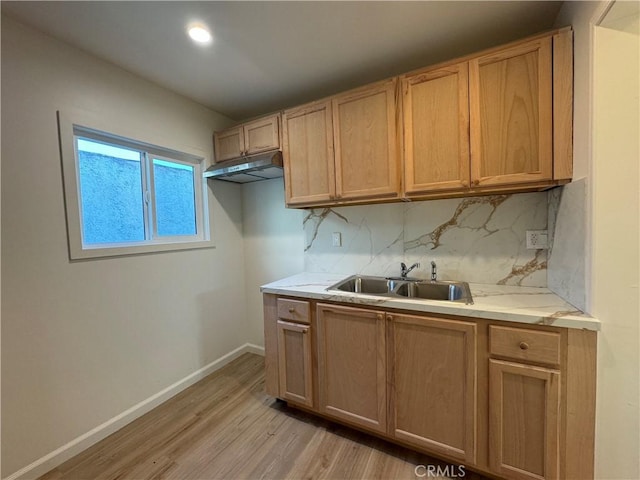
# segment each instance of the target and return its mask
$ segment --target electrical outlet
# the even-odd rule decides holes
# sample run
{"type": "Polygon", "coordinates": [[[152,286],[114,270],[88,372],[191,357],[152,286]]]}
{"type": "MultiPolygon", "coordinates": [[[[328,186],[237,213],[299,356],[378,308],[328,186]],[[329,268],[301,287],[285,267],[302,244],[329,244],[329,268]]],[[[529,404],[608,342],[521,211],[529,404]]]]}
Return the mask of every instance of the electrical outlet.
{"type": "Polygon", "coordinates": [[[339,232],[333,232],[332,235],[332,246],[335,247],[341,247],[342,245],[341,237],[341,233],[339,232]]]}
{"type": "Polygon", "coordinates": [[[526,249],[548,249],[548,230],[535,230],[529,231],[529,229],[526,233],[526,249]]]}

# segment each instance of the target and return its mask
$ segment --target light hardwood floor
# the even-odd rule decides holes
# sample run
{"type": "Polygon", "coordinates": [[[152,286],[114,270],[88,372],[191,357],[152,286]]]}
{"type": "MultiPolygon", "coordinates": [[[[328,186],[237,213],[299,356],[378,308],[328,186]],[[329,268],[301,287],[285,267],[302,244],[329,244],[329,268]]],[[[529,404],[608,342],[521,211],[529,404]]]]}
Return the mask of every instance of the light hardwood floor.
{"type": "MultiPolygon", "coordinates": [[[[416,479],[415,468],[419,465],[446,465],[428,457],[352,429],[335,424],[294,409],[264,393],[264,358],[253,354],[246,354],[42,477],[41,480],[95,480],[198,479],[203,480],[226,479],[416,479]]],[[[467,470],[465,478],[475,480],[485,478],[467,470]]],[[[427,479],[426,472],[422,468],[419,472],[427,479]]]]}

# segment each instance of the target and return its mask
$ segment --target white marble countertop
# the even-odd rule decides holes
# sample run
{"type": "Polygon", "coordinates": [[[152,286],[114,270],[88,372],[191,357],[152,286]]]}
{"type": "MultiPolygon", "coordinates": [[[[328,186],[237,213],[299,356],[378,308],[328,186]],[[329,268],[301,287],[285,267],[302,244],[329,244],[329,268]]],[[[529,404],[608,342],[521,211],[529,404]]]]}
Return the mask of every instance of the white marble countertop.
{"type": "Polygon", "coordinates": [[[528,324],[548,325],[600,331],[600,321],[583,313],[546,288],[496,285],[469,283],[474,304],[468,305],[458,302],[405,299],[336,291],[327,291],[328,287],[349,276],[341,274],[319,273],[303,273],[261,286],[262,293],[283,295],[396,309],[506,321],[528,324]]]}

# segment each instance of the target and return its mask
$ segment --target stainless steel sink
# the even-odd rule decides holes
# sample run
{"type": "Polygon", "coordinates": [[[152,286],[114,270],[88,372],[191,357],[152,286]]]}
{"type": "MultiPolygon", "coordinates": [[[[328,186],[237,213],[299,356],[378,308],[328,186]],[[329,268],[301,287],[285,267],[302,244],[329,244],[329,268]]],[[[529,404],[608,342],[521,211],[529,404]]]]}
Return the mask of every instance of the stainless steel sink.
{"type": "Polygon", "coordinates": [[[339,290],[347,292],[371,294],[387,294],[393,291],[393,281],[382,277],[371,277],[355,275],[344,280],[328,288],[335,290],[339,290]]]}
{"type": "Polygon", "coordinates": [[[469,304],[473,303],[468,284],[465,282],[449,282],[437,281],[431,282],[427,281],[425,282],[412,282],[407,284],[405,289],[399,289],[398,293],[409,298],[416,298],[433,300],[464,301],[469,304]]]}
{"type": "Polygon", "coordinates": [[[387,278],[371,276],[354,275],[331,286],[327,290],[335,290],[347,292],[389,297],[432,300],[464,302],[471,305],[473,301],[468,284],[464,282],[440,281],[428,281],[416,279],[400,279],[392,277],[387,278]]]}

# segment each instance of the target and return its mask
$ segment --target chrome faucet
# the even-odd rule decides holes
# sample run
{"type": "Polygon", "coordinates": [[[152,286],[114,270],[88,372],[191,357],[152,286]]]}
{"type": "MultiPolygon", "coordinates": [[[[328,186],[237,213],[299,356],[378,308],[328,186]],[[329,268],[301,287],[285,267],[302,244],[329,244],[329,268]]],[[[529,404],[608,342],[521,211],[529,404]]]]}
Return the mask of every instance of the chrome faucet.
{"type": "Polygon", "coordinates": [[[401,275],[400,273],[401,278],[405,279],[410,272],[414,269],[420,267],[420,263],[414,263],[411,267],[410,265],[409,269],[403,261],[401,264],[401,275]]]}
{"type": "Polygon", "coordinates": [[[431,261],[431,281],[435,282],[436,280],[437,282],[437,266],[435,261],[431,261]]]}

